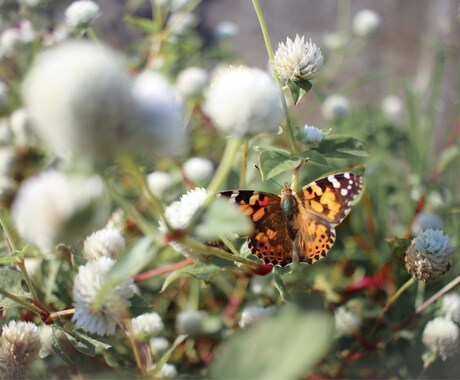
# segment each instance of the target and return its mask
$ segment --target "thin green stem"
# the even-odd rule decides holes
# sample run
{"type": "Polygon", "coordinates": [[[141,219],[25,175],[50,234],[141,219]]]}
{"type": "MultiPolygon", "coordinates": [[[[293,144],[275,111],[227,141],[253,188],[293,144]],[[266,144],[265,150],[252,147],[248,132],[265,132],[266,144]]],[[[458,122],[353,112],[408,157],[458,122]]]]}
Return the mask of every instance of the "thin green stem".
{"type": "Polygon", "coordinates": [[[247,165],[248,157],[248,139],[249,138],[245,137],[243,143],[243,154],[241,166],[240,181],[240,189],[244,189],[246,186],[247,165]]]}
{"type": "Polygon", "coordinates": [[[16,252],[17,250],[16,246],[12,237],[12,235],[5,221],[6,217],[6,215],[4,211],[3,211],[1,212],[0,213],[0,223],[1,227],[3,230],[8,244],[11,249],[12,252],[16,252]]]}
{"type": "MultiPolygon", "coordinates": [[[[286,128],[290,142],[292,151],[297,154],[298,150],[297,145],[295,139],[294,132],[290,118],[289,112],[286,101],[283,91],[283,87],[277,74],[273,69],[273,75],[277,86],[279,90],[284,114],[286,121],[286,128]]],[[[257,16],[259,22],[266,47],[269,59],[271,61],[273,60],[274,56],[273,50],[264,16],[258,0],[253,0],[253,6],[257,16]]]]}
{"type": "Polygon", "coordinates": [[[233,254],[238,256],[239,254],[238,250],[235,247],[232,243],[226,236],[222,235],[219,236],[222,241],[233,254]]]}
{"type": "Polygon", "coordinates": [[[24,262],[22,259],[21,261],[17,263],[23,275],[29,289],[31,293],[33,301],[37,303],[39,303],[40,302],[34,285],[29,275],[24,262]]]}
{"type": "Polygon", "coordinates": [[[420,281],[417,286],[417,290],[415,302],[415,308],[419,307],[423,302],[425,291],[426,285],[425,283],[420,281]]]}
{"type": "Polygon", "coordinates": [[[44,311],[34,305],[24,300],[15,294],[8,291],[4,289],[0,288],[0,294],[7,298],[11,299],[12,300],[27,309],[38,315],[42,315],[44,311]]]}

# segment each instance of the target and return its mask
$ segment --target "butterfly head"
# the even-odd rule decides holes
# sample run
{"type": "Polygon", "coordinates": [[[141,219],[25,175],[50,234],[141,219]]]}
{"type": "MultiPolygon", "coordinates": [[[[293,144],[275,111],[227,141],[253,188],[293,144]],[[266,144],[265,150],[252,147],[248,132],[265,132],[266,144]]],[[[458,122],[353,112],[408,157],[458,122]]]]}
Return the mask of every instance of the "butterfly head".
{"type": "Polygon", "coordinates": [[[292,215],[295,211],[295,198],[293,194],[293,192],[289,185],[289,184],[286,183],[282,189],[281,194],[281,207],[288,217],[292,215]]]}

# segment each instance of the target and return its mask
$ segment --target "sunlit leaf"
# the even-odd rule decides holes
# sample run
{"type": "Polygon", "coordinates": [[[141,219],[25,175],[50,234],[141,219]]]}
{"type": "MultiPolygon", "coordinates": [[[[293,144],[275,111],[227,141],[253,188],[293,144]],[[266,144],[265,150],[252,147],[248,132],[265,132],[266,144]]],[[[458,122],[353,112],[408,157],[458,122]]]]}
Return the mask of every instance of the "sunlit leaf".
{"type": "Polygon", "coordinates": [[[280,153],[275,151],[262,151],[259,155],[259,165],[263,180],[269,179],[284,172],[294,169],[302,163],[302,159],[296,157],[289,154],[280,153]]]}
{"type": "Polygon", "coordinates": [[[313,148],[320,153],[327,157],[342,158],[363,158],[368,157],[366,150],[366,144],[361,140],[354,137],[342,135],[328,135],[321,142],[317,148],[313,148]]]}

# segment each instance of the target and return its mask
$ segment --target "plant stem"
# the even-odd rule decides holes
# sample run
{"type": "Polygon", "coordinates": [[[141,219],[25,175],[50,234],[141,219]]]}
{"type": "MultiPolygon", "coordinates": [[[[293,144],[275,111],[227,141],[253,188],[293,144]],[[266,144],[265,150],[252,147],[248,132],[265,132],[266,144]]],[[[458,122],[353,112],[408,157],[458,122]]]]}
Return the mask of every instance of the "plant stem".
{"type": "Polygon", "coordinates": [[[72,309],[68,309],[51,313],[50,313],[49,317],[52,319],[56,319],[60,318],[64,316],[73,315],[77,309],[73,308],[72,309]]]}
{"type": "Polygon", "coordinates": [[[184,259],[184,260],[155,269],[145,272],[139,274],[134,277],[134,281],[137,282],[148,280],[148,279],[162,275],[176,270],[187,266],[193,265],[194,261],[191,259],[184,259]]]}
{"type": "Polygon", "coordinates": [[[36,306],[29,303],[21,298],[15,294],[8,291],[4,289],[0,288],[0,294],[14,301],[20,305],[38,315],[42,315],[44,311],[36,306]]]}
{"type": "Polygon", "coordinates": [[[12,235],[5,221],[6,215],[4,211],[0,212],[0,222],[1,228],[2,228],[6,238],[8,244],[11,250],[11,252],[16,252],[17,250],[16,246],[12,237],[12,235]]]}
{"type": "Polygon", "coordinates": [[[246,185],[247,166],[248,156],[248,139],[246,136],[243,141],[243,154],[241,166],[240,181],[240,189],[245,189],[246,185]]]}

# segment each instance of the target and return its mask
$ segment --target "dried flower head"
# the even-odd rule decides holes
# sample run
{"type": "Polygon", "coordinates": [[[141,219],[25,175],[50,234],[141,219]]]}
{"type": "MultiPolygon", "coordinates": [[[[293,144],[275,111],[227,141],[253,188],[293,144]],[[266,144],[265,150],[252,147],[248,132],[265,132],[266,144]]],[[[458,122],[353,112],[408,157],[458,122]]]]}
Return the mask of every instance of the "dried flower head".
{"type": "Polygon", "coordinates": [[[90,261],[84,266],[80,266],[77,275],[75,276],[73,290],[74,305],[76,310],[72,320],[76,325],[77,328],[81,328],[90,333],[101,335],[114,335],[117,324],[127,317],[127,310],[130,305],[130,298],[134,296],[136,289],[132,278],[128,278],[111,290],[110,294],[106,297],[102,305],[96,310],[94,303],[100,291],[104,285],[105,277],[115,262],[107,257],[100,257],[99,259],[90,261]]]}
{"type": "Polygon", "coordinates": [[[442,301],[441,310],[444,314],[446,318],[450,319],[460,325],[460,293],[451,293],[442,297],[442,301]]]}
{"type": "Polygon", "coordinates": [[[440,355],[443,361],[444,360],[458,352],[460,337],[459,327],[450,319],[442,317],[438,317],[428,322],[424,329],[422,338],[423,342],[426,347],[440,355]]]}
{"type": "Polygon", "coordinates": [[[419,234],[416,238],[412,240],[411,244],[408,249],[405,257],[406,267],[409,273],[418,280],[426,282],[438,280],[451,268],[451,260],[453,248],[448,237],[440,230],[427,229],[419,234]]]}
{"type": "Polygon", "coordinates": [[[120,231],[116,228],[111,227],[109,228],[105,228],[95,232],[85,239],[83,253],[84,257],[89,260],[94,260],[104,256],[109,257],[114,259],[120,255],[125,249],[125,241],[120,231]]]}
{"type": "Polygon", "coordinates": [[[67,25],[73,28],[85,28],[91,26],[101,14],[99,5],[93,1],[89,0],[79,0],[72,3],[68,7],[65,12],[65,17],[67,25]]]}
{"type": "Polygon", "coordinates": [[[305,42],[304,36],[295,35],[296,36],[293,42],[288,36],[286,43],[280,43],[273,60],[272,65],[278,76],[282,79],[294,81],[305,80],[310,80],[314,78],[321,67],[324,59],[320,49],[311,41],[305,42]]]}

